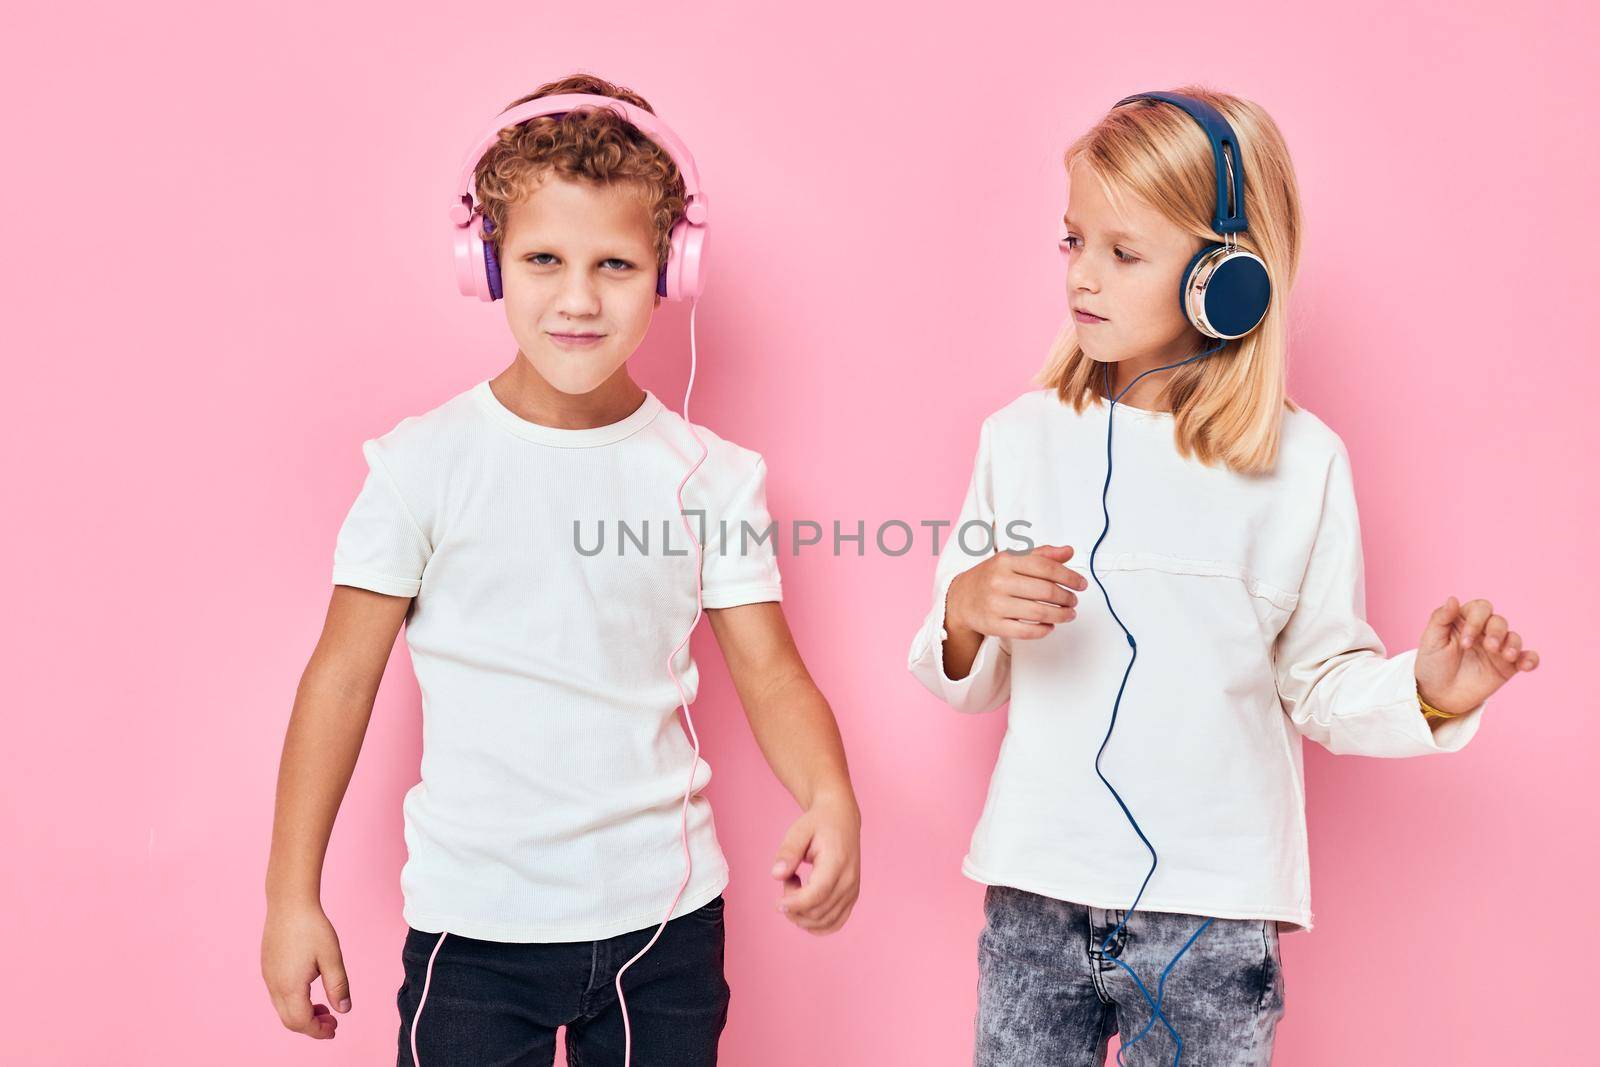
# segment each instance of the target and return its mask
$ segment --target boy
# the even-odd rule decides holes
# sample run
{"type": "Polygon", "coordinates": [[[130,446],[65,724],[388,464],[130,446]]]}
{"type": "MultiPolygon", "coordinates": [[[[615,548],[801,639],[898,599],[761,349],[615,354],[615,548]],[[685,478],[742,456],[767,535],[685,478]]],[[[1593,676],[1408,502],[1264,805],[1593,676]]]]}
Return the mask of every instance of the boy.
{"type": "MultiPolygon", "coordinates": [[[[701,599],[762,753],[805,812],[787,832],[772,874],[785,884],[779,906],[796,925],[820,935],[840,928],[857,898],[860,820],[835,720],[797,653],[785,621],[765,502],[763,458],[677,416],[630,378],[626,363],[648,329],[673,225],[684,212],[684,182],[669,153],[609,108],[580,108],[507,128],[475,167],[476,198],[496,254],[509,327],[520,349],[504,371],[364,445],[370,473],[337,538],[333,595],[323,633],[300,684],[284,747],[268,876],[262,971],[284,1026],[318,1039],[334,1037],[338,1018],[308,996],[317,973],[337,1012],[350,1011],[349,988],[335,933],[319,904],[321,863],[392,643],[403,621],[424,700],[422,775],[405,799],[405,982],[400,991],[400,1064],[421,1063],[552,1062],[556,1028],[565,1024],[573,1062],[623,1063],[628,1041],[654,1064],[712,1065],[727,1013],[721,904],[728,873],[705,797],[694,795],[684,827],[684,792],[703,790],[711,771],[672,720],[680,697],[668,660],[691,701],[699,681],[684,635],[695,615],[695,552],[679,512],[677,488],[703,551],[701,599]],[[650,944],[650,950],[622,977],[627,1027],[614,988],[618,971],[650,944]],[[814,865],[804,887],[795,873],[803,860],[814,865]]],[[[515,102],[571,92],[607,96],[650,110],[639,96],[597,78],[574,75],[515,102]]]]}

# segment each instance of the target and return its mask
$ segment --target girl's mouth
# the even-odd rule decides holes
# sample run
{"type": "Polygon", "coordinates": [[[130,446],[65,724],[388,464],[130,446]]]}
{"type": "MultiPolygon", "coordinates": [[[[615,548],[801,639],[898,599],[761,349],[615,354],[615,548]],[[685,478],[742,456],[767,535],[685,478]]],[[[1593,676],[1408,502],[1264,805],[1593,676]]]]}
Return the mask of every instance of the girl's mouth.
{"type": "Polygon", "coordinates": [[[551,332],[546,335],[556,344],[565,348],[583,348],[592,347],[602,341],[606,335],[597,333],[557,333],[551,332]]]}
{"type": "Polygon", "coordinates": [[[1108,321],[1104,318],[1079,310],[1075,309],[1073,313],[1076,322],[1086,324],[1093,324],[1108,321]]]}

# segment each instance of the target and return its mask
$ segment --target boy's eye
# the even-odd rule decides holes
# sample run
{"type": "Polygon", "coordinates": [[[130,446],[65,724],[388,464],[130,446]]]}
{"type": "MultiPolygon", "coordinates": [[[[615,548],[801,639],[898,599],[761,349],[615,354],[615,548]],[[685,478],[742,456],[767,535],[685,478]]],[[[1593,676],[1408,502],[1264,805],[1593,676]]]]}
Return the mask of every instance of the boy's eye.
{"type": "MultiPolygon", "coordinates": [[[[537,266],[549,266],[557,264],[560,260],[554,254],[541,252],[528,254],[525,258],[527,262],[537,266]]],[[[624,271],[633,269],[633,264],[629,261],[616,257],[610,257],[600,262],[601,267],[613,271],[624,271]]]]}

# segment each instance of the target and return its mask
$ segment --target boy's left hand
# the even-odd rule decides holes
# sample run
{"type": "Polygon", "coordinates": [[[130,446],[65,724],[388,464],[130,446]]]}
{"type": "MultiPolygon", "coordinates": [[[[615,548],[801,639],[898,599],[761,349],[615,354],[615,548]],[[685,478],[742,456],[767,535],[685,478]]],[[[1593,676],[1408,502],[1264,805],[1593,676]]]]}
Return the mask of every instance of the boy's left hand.
{"type": "Polygon", "coordinates": [[[776,906],[797,926],[818,935],[834,932],[845,923],[858,896],[860,814],[853,797],[829,794],[814,799],[809,809],[791,825],[779,849],[772,876],[783,883],[783,893],[776,906]],[[802,862],[812,863],[809,881],[803,885],[797,873],[802,862]]]}
{"type": "Polygon", "coordinates": [[[1509,631],[1506,619],[1494,613],[1491,602],[1480,598],[1461,606],[1453,595],[1431,615],[1418,646],[1415,675],[1419,693],[1428,704],[1450,714],[1465,713],[1484,701],[1519,671],[1532,671],[1540,661],[1537,652],[1523,649],[1520,634],[1509,631]]]}

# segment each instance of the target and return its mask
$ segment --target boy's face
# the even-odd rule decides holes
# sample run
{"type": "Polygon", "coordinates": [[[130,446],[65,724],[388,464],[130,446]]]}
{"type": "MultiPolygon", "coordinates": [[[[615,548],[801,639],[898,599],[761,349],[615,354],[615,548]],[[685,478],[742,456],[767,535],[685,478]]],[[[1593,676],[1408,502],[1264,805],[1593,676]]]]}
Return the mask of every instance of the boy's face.
{"type": "Polygon", "coordinates": [[[630,185],[603,186],[566,180],[551,173],[526,199],[512,206],[507,217],[501,261],[503,299],[509,327],[521,351],[547,383],[564,394],[581,395],[594,391],[620,369],[645,336],[658,301],[654,227],[640,190],[630,185]]]}
{"type": "Polygon", "coordinates": [[[1183,314],[1179,301],[1179,286],[1185,268],[1203,242],[1172,222],[1148,204],[1124,195],[1121,211],[1106,196],[1095,176],[1080,159],[1069,170],[1069,205],[1065,216],[1068,254],[1068,295],[1079,343],[1090,357],[1098,362],[1136,361],[1138,371],[1165,364],[1197,351],[1202,338],[1183,314]],[[1083,312],[1101,317],[1102,321],[1087,320],[1083,312]]]}

